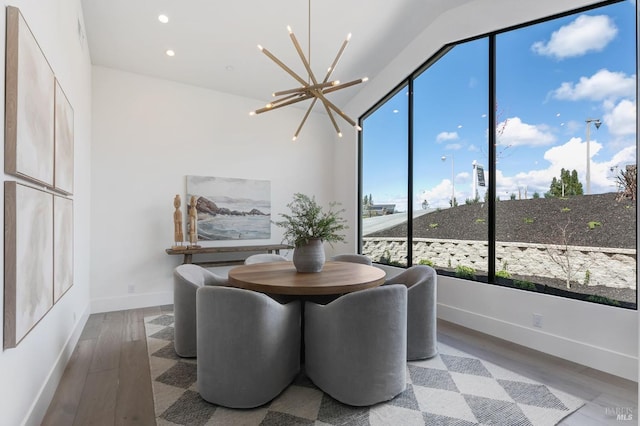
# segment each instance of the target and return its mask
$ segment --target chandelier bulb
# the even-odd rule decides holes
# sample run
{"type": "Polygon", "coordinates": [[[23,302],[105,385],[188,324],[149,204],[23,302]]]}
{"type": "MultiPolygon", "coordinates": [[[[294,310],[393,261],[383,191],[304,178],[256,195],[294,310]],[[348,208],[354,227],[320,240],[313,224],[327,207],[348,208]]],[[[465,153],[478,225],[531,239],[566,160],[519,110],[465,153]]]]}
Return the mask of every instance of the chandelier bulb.
{"type": "Polygon", "coordinates": [[[257,46],[260,51],[263,51],[264,50],[263,45],[262,47],[259,43],[257,46]]]}
{"type": "Polygon", "coordinates": [[[350,32],[347,36],[346,40],[349,41],[350,41],[352,35],[350,32]]]}
{"type": "Polygon", "coordinates": [[[292,139],[292,141],[296,141],[297,137],[295,134],[292,139]]]}
{"type": "Polygon", "coordinates": [[[291,34],[293,33],[292,29],[288,24],[287,29],[290,35],[291,34]]]}
{"type": "Polygon", "coordinates": [[[341,138],[342,138],[343,134],[342,136],[342,132],[338,132],[338,137],[341,138]]]}
{"type": "Polygon", "coordinates": [[[363,79],[362,77],[362,82],[367,82],[369,80],[368,77],[364,77],[363,79]]]}
{"type": "Polygon", "coordinates": [[[355,127],[357,131],[362,131],[362,127],[358,125],[355,127]]]}
{"type": "Polygon", "coordinates": [[[332,86],[336,86],[340,84],[340,81],[338,80],[336,80],[332,82],[332,86]]]}
{"type": "Polygon", "coordinates": [[[250,111],[249,115],[251,116],[255,116],[256,114],[256,112],[254,111],[250,111]]]}

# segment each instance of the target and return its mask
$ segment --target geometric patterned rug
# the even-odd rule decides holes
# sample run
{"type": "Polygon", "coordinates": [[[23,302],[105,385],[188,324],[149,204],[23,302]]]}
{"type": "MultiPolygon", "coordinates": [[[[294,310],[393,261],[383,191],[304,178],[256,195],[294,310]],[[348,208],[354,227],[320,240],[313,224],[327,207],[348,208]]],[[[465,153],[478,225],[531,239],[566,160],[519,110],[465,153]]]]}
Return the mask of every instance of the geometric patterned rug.
{"type": "Polygon", "coordinates": [[[582,400],[440,343],[438,355],[428,360],[407,363],[407,389],[393,400],[370,407],[353,407],[340,403],[322,392],[301,372],[291,385],[271,402],[254,409],[230,409],[211,404],[201,398],[197,390],[196,359],[184,359],[177,356],[173,348],[173,317],[172,312],[144,318],[157,424],[161,426],[170,425],[324,425],[454,425],[458,426],[477,425],[554,425],[583,405],[582,400]]]}

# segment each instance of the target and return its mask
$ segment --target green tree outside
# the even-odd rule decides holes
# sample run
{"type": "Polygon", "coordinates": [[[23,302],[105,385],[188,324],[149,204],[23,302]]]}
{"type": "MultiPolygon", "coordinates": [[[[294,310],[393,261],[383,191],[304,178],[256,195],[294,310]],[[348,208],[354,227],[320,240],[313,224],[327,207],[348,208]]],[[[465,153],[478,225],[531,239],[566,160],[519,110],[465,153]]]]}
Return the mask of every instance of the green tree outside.
{"type": "Polygon", "coordinates": [[[579,180],[577,171],[575,169],[571,171],[563,169],[561,171],[560,178],[554,177],[551,182],[549,191],[545,195],[546,198],[553,197],[564,197],[576,195],[583,195],[584,193],[582,184],[579,180]]]}

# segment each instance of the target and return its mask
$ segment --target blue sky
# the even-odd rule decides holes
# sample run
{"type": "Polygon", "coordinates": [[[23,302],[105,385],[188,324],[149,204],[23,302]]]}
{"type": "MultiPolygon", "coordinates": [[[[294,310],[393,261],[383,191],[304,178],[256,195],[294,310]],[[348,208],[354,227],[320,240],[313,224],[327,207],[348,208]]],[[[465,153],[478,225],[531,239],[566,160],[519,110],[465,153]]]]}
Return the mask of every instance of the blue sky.
{"type": "MultiPolygon", "coordinates": [[[[587,146],[586,137],[586,119],[601,119],[601,127],[590,124],[590,177],[592,194],[616,191],[613,178],[626,164],[636,164],[636,113],[635,2],[627,1],[497,35],[497,122],[498,135],[497,194],[507,200],[512,192],[531,198],[536,191],[542,195],[561,168],[576,169],[586,191],[587,146]]],[[[419,208],[425,198],[431,207],[448,207],[452,191],[452,158],[454,167],[455,194],[459,204],[472,197],[472,161],[487,166],[488,102],[487,87],[488,71],[486,38],[456,47],[415,80],[414,130],[414,205],[419,208]]],[[[407,103],[406,90],[402,90],[364,121],[364,161],[363,192],[372,195],[375,203],[395,203],[400,211],[406,209],[407,155],[406,141],[407,103]]],[[[481,198],[485,189],[479,188],[481,198]]]]}

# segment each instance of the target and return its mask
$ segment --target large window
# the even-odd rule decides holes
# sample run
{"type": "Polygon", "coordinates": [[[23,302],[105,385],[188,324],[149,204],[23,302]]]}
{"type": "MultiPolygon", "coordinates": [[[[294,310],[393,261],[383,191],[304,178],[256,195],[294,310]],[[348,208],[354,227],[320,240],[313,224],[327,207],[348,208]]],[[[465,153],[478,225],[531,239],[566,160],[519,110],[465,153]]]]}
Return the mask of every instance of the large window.
{"type": "MultiPolygon", "coordinates": [[[[407,196],[408,168],[408,92],[406,85],[398,89],[378,108],[363,120],[362,136],[366,141],[366,149],[362,150],[362,163],[367,166],[362,169],[362,191],[361,209],[363,221],[361,229],[363,235],[375,234],[398,224],[408,224],[408,201],[407,196]]],[[[407,267],[407,247],[408,237],[406,232],[396,238],[384,239],[379,243],[372,240],[373,244],[364,243],[363,250],[381,263],[407,267]]]]}
{"type": "Polygon", "coordinates": [[[361,118],[361,220],[362,251],[380,263],[407,266],[421,263],[434,266],[441,274],[635,309],[637,301],[636,222],[637,144],[636,3],[623,1],[447,46],[361,118]]]}
{"type": "Polygon", "coordinates": [[[486,38],[455,46],[437,61],[429,66],[415,78],[413,101],[413,182],[415,201],[413,212],[413,264],[423,263],[464,276],[486,276],[488,269],[488,256],[487,209],[481,207],[486,193],[485,179],[478,179],[478,171],[483,172],[488,160],[486,145],[487,129],[488,42],[486,38]],[[455,212],[465,214],[465,220],[461,222],[455,212]]]}

